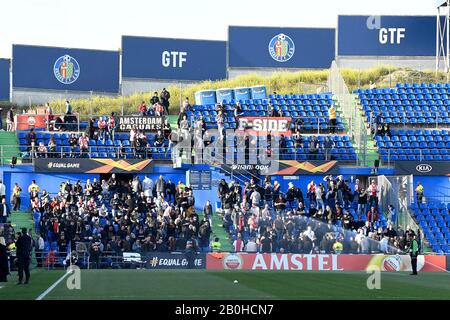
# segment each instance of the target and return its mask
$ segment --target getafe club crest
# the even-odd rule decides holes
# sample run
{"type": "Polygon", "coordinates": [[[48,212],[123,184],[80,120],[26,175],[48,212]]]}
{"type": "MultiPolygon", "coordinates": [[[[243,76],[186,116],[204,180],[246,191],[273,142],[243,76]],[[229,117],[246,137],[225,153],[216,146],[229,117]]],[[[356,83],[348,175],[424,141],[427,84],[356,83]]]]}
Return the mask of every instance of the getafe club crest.
{"type": "Polygon", "coordinates": [[[54,68],[54,74],[58,81],[64,84],[71,84],[75,82],[78,78],[80,74],[80,67],[76,59],[69,55],[64,55],[59,58],[55,61],[54,68]]]}
{"type": "Polygon", "coordinates": [[[272,38],[269,44],[269,53],[273,59],[279,62],[285,62],[289,60],[294,55],[295,49],[295,45],[292,39],[288,36],[284,34],[280,33],[272,38]]]}

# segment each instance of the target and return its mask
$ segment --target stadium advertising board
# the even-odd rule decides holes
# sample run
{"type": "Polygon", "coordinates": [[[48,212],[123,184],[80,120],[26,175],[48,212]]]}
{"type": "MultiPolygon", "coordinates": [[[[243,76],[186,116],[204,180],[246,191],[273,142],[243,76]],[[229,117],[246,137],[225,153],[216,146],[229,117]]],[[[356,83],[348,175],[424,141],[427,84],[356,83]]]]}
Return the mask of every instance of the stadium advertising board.
{"type": "Polygon", "coordinates": [[[226,78],[226,41],[195,40],[145,37],[122,36],[122,75],[124,78],[147,79],[182,80],[217,80],[226,78]]]}
{"type": "Polygon", "coordinates": [[[17,124],[17,130],[28,130],[32,128],[45,128],[47,127],[45,115],[44,115],[19,114],[15,116],[15,121],[17,124]]]}
{"type": "MultiPolygon", "coordinates": [[[[211,253],[207,255],[207,270],[278,270],[285,271],[289,270],[308,271],[363,271],[377,266],[381,271],[412,271],[409,255],[385,255],[381,254],[375,255],[359,254],[355,255],[343,254],[334,255],[332,254],[282,254],[222,253],[211,253]]],[[[428,256],[420,255],[418,258],[418,271],[427,272],[444,272],[446,269],[446,261],[445,256],[428,256]]]]}
{"type": "Polygon", "coordinates": [[[290,126],[292,119],[291,117],[243,117],[238,117],[238,126],[236,132],[239,133],[246,133],[250,135],[257,136],[266,136],[270,132],[272,135],[277,136],[283,135],[286,136],[291,136],[290,126]]]}
{"type": "Polygon", "coordinates": [[[0,59],[0,101],[9,101],[10,99],[10,60],[6,59],[0,59]]]}
{"type": "Polygon", "coordinates": [[[35,172],[58,173],[94,173],[98,174],[105,173],[153,173],[153,163],[151,159],[144,159],[146,160],[136,159],[118,160],[107,158],[65,158],[61,159],[57,158],[38,158],[34,160],[34,166],[35,172]]]}
{"type": "Polygon", "coordinates": [[[188,170],[187,175],[187,183],[190,184],[192,189],[195,190],[211,190],[212,184],[212,174],[210,170],[188,170]]]}
{"type": "Polygon", "coordinates": [[[221,167],[222,172],[226,174],[229,173],[246,175],[244,174],[255,173],[256,170],[258,175],[259,174],[263,175],[267,174],[270,168],[271,164],[265,164],[259,163],[255,164],[222,164],[221,167]]]}
{"type": "Polygon", "coordinates": [[[118,126],[117,131],[128,132],[132,129],[137,129],[144,132],[155,131],[162,129],[164,123],[165,117],[156,117],[136,115],[132,115],[128,116],[118,116],[118,126]]]}
{"type": "MultiPolygon", "coordinates": [[[[301,175],[333,174],[334,175],[339,174],[339,168],[338,161],[307,161],[301,162],[294,160],[273,160],[268,163],[263,163],[257,160],[255,161],[258,163],[232,164],[221,164],[221,170],[225,173],[233,172],[235,174],[248,174],[248,172],[253,172],[257,171],[257,174],[266,175],[280,175],[284,176],[301,175]]],[[[266,159],[270,161],[270,158],[266,159]]]]}
{"type": "Polygon", "coordinates": [[[184,253],[175,253],[153,252],[151,253],[146,253],[145,256],[146,264],[146,268],[151,269],[206,269],[206,253],[197,253],[193,256],[190,266],[188,256],[184,253]]]}
{"type": "Polygon", "coordinates": [[[407,175],[414,174],[412,175],[431,176],[450,176],[450,167],[447,161],[395,161],[395,173],[399,175],[407,175]]]}
{"type": "Polygon", "coordinates": [[[436,56],[436,16],[344,16],[338,16],[338,33],[337,56],[436,56]]]}
{"type": "Polygon", "coordinates": [[[13,45],[13,88],[19,88],[42,89],[72,91],[88,91],[114,93],[119,93],[119,51],[107,51],[80,49],[53,47],[31,46],[27,45],[13,45]]]}
{"type": "Polygon", "coordinates": [[[278,170],[274,171],[270,171],[270,175],[297,175],[320,174],[339,174],[339,170],[338,161],[332,160],[334,161],[305,161],[301,162],[294,160],[278,160],[278,166],[272,166],[278,170]]]}
{"type": "Polygon", "coordinates": [[[267,27],[246,27],[230,26],[228,36],[228,46],[229,66],[239,68],[328,68],[333,60],[335,53],[335,29],[319,28],[289,28],[267,27]]]}

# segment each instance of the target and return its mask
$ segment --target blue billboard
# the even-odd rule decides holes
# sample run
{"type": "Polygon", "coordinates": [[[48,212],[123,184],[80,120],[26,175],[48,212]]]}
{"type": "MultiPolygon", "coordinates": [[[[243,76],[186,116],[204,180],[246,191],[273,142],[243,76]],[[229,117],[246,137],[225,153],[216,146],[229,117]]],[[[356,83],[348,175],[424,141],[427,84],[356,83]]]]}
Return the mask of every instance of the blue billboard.
{"type": "Polygon", "coordinates": [[[150,79],[173,80],[217,80],[226,78],[226,41],[194,40],[144,37],[122,36],[122,78],[150,79]]]}
{"type": "Polygon", "coordinates": [[[338,16],[338,41],[337,56],[436,56],[436,16],[338,16]]]}
{"type": "Polygon", "coordinates": [[[329,68],[334,58],[335,50],[335,29],[317,28],[289,28],[267,27],[244,27],[230,26],[228,34],[228,54],[230,67],[259,68],[263,67],[272,68],[329,68]]]}
{"type": "Polygon", "coordinates": [[[10,97],[10,60],[6,59],[0,59],[0,101],[9,101],[10,97]]]}
{"type": "Polygon", "coordinates": [[[13,88],[49,89],[53,90],[86,91],[118,93],[119,89],[119,51],[107,51],[51,47],[20,45],[13,45],[13,88]]]}

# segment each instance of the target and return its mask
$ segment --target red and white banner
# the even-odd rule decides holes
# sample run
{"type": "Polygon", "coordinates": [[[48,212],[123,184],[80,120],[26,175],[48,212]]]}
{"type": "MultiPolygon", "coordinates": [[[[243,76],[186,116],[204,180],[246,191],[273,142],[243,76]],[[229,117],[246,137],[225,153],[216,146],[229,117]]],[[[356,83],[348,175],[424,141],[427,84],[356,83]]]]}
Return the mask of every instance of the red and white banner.
{"type": "MultiPolygon", "coordinates": [[[[274,254],[218,253],[211,253],[207,255],[206,266],[208,270],[283,270],[318,271],[363,271],[376,267],[383,271],[411,271],[411,264],[409,255],[359,254],[354,255],[348,254],[339,254],[335,255],[329,254],[274,254]]],[[[446,268],[446,261],[445,256],[424,256],[422,255],[418,257],[418,271],[427,272],[445,272],[446,268]]]]}
{"type": "Polygon", "coordinates": [[[278,136],[282,135],[287,136],[291,136],[290,126],[292,119],[291,117],[247,117],[243,116],[238,118],[238,124],[236,132],[246,133],[252,135],[262,136],[266,135],[270,132],[274,136],[278,136]]]}
{"type": "Polygon", "coordinates": [[[28,130],[32,128],[45,128],[47,127],[46,120],[46,116],[41,114],[36,115],[28,114],[18,114],[15,120],[17,125],[16,126],[16,130],[28,130]]]}

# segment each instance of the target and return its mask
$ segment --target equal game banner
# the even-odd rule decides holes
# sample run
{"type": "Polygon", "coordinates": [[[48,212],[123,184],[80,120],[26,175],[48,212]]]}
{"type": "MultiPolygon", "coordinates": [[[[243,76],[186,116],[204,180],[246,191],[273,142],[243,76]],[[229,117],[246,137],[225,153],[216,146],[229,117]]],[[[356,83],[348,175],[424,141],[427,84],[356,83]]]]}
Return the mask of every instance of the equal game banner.
{"type": "Polygon", "coordinates": [[[155,79],[178,80],[217,80],[227,78],[226,41],[220,41],[181,39],[129,36],[122,36],[122,77],[128,79],[155,79]]]}
{"type": "Polygon", "coordinates": [[[206,269],[206,253],[197,253],[191,257],[189,257],[184,253],[173,253],[155,252],[153,253],[149,253],[142,255],[145,257],[146,265],[145,263],[147,269],[206,269]]]}
{"type": "Polygon", "coordinates": [[[90,92],[88,91],[115,93],[119,93],[119,52],[115,51],[95,50],[25,45],[13,45],[13,88],[18,88],[56,90],[90,92]]]}
{"type": "MultiPolygon", "coordinates": [[[[226,253],[212,253],[207,255],[207,270],[268,270],[285,271],[289,270],[306,271],[362,271],[377,267],[382,271],[387,271],[391,272],[400,271],[412,271],[409,255],[359,254],[355,255],[341,254],[337,255],[331,254],[278,254],[226,253]]],[[[446,260],[445,256],[426,256],[422,255],[418,257],[418,271],[427,272],[445,272],[446,268],[446,260]]]]}
{"type": "Polygon", "coordinates": [[[165,117],[153,117],[137,115],[138,116],[122,116],[118,117],[118,131],[125,132],[129,132],[132,128],[137,129],[141,131],[147,132],[151,131],[155,132],[162,129],[164,122],[165,117]]]}

